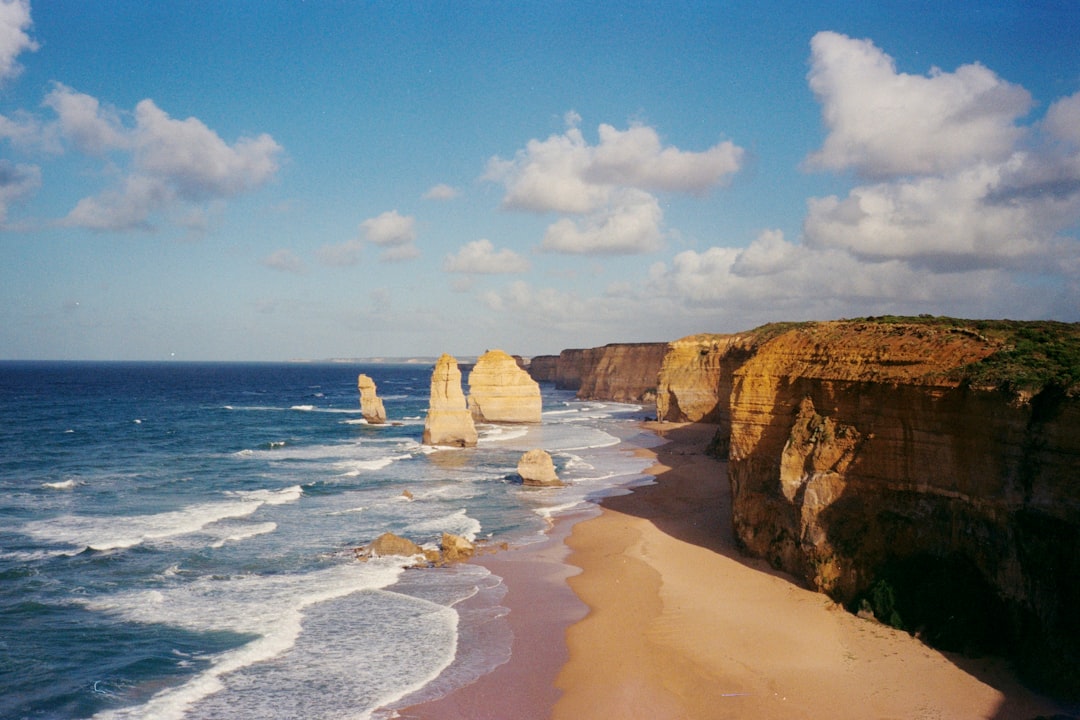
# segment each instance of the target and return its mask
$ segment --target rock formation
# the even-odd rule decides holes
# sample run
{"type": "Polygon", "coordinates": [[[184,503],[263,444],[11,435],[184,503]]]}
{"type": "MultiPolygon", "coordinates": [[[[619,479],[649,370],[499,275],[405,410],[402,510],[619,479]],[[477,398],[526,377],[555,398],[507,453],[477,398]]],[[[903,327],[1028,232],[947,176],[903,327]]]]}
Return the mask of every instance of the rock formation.
{"type": "Polygon", "coordinates": [[[541,398],[539,385],[518,363],[512,356],[500,350],[490,350],[479,358],[469,375],[469,390],[468,405],[475,421],[501,423],[541,423],[541,398]]]}
{"type": "Polygon", "coordinates": [[[410,557],[424,554],[423,548],[412,541],[389,532],[385,532],[360,551],[368,557],[380,557],[393,556],[410,557]]]}
{"type": "Polygon", "coordinates": [[[558,486],[562,484],[557,475],[550,454],[541,449],[532,449],[523,454],[517,465],[517,471],[525,485],[536,486],[558,486]]]}
{"type": "Polygon", "coordinates": [[[477,444],[478,435],[461,386],[461,373],[455,359],[447,354],[443,354],[436,362],[432,375],[429,406],[422,441],[426,445],[462,447],[471,447],[477,444]]]}
{"type": "MultiPolygon", "coordinates": [[[[854,609],[863,607],[945,649],[1004,652],[1043,687],[1076,695],[1080,684],[1080,480],[1080,325],[915,318],[870,318],[865,320],[771,325],[737,335],[700,335],[673,342],[658,375],[657,408],[661,420],[717,422],[719,449],[727,455],[735,532],[740,546],[854,609]]],[[[584,388],[586,351],[569,351],[584,388]]]]}
{"type": "Polygon", "coordinates": [[[358,379],[358,387],[360,395],[361,414],[366,421],[371,424],[382,424],[386,422],[386,414],[382,400],[377,395],[376,386],[373,380],[365,374],[359,374],[358,379]]]}
{"type": "Polygon", "coordinates": [[[657,387],[657,377],[667,350],[668,342],[651,343],[615,343],[596,348],[563,350],[557,358],[553,356],[539,356],[533,358],[529,371],[535,380],[545,382],[554,381],[558,389],[575,390],[579,399],[600,399],[631,403],[650,403],[654,401],[657,387]]]}
{"type": "Polygon", "coordinates": [[[702,334],[686,337],[670,343],[659,372],[656,402],[658,420],[674,422],[709,422],[729,426],[728,407],[734,372],[751,356],[758,343],[758,335],[752,332],[732,335],[702,334]]]}
{"type": "Polygon", "coordinates": [[[538,382],[556,382],[557,376],[559,356],[551,355],[541,355],[532,357],[528,365],[528,371],[531,377],[538,382]]]}
{"type": "Polygon", "coordinates": [[[448,563],[464,561],[472,557],[475,553],[476,549],[474,543],[461,536],[444,532],[440,541],[441,559],[441,563],[448,563]]]}

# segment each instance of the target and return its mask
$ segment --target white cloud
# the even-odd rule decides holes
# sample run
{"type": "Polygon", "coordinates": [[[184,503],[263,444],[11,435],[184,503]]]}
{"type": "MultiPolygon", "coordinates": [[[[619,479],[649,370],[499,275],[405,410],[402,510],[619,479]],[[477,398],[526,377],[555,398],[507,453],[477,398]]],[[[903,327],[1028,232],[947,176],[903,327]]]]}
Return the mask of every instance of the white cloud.
{"type": "Polygon", "coordinates": [[[586,173],[591,181],[659,191],[701,193],[724,182],[741,167],[744,151],[729,141],[723,142],[703,152],[698,153],[681,151],[674,147],[662,147],[659,136],[653,128],[642,125],[634,125],[624,132],[609,125],[603,124],[598,128],[600,141],[593,151],[591,164],[586,173]]]}
{"type": "Polygon", "coordinates": [[[391,210],[362,222],[360,226],[367,240],[371,243],[385,247],[399,246],[413,242],[415,238],[415,218],[401,215],[395,210],[391,210]]]}
{"type": "Polygon", "coordinates": [[[277,157],[282,148],[266,133],[253,138],[241,138],[230,146],[197,118],[191,117],[181,121],[170,117],[150,100],[142,100],[135,108],[136,125],[134,135],[136,167],[142,172],[165,181],[176,188],[180,196],[190,200],[201,200],[213,197],[231,197],[262,185],[274,175],[278,168],[277,157]]]}
{"type": "Polygon", "coordinates": [[[98,99],[86,94],[77,92],[57,82],[42,103],[53,110],[58,117],[57,126],[60,134],[71,142],[81,152],[93,155],[101,155],[111,150],[132,148],[133,143],[131,133],[124,128],[118,111],[110,107],[102,107],[98,99]]]}
{"type": "Polygon", "coordinates": [[[1080,149],[1080,91],[1075,94],[1061,99],[1052,104],[1045,115],[1044,126],[1046,130],[1053,138],[1070,144],[1074,150],[1080,149]]]}
{"type": "Polygon", "coordinates": [[[834,32],[821,32],[813,37],[809,84],[821,104],[828,135],[822,148],[808,158],[807,165],[815,169],[842,170],[850,167],[866,177],[879,178],[899,175],[955,172],[977,162],[1000,162],[1009,157],[1024,131],[1014,123],[1029,111],[1032,101],[1027,91],[1000,78],[981,64],[963,65],[951,74],[934,68],[927,77],[898,73],[893,60],[868,40],[856,40],[834,32]]]}
{"type": "Polygon", "coordinates": [[[542,246],[543,250],[580,254],[630,254],[656,251],[661,245],[663,214],[653,192],[701,193],[723,183],[741,167],[744,150],[727,141],[701,152],[691,152],[663,145],[655,129],[637,123],[623,132],[607,124],[599,126],[599,144],[590,146],[578,127],[581,117],[572,111],[566,115],[567,130],[543,140],[532,139],[511,160],[495,157],[489,160],[483,179],[504,184],[505,192],[501,205],[506,209],[565,215],[548,228],[542,246]]]}
{"type": "Polygon", "coordinates": [[[0,86],[5,81],[17,76],[22,70],[16,58],[24,51],[35,51],[39,45],[29,36],[28,31],[32,25],[29,0],[0,0],[0,86]]]}
{"type": "Polygon", "coordinates": [[[415,218],[411,216],[404,216],[392,209],[360,223],[360,230],[365,240],[383,248],[379,259],[392,262],[406,261],[419,257],[420,253],[414,243],[416,237],[415,218]]]}
{"type": "Polygon", "coordinates": [[[303,274],[305,270],[304,262],[291,251],[287,249],[278,249],[260,261],[262,265],[275,270],[297,274],[303,274]]]}
{"type": "Polygon", "coordinates": [[[446,184],[437,184],[428,190],[423,196],[424,199],[444,201],[457,198],[461,193],[458,189],[446,184]]]}
{"type": "Polygon", "coordinates": [[[19,201],[33,193],[41,185],[41,171],[37,166],[25,164],[16,164],[0,157],[0,228],[6,220],[8,207],[11,203],[19,201]]]}
{"type": "Polygon", "coordinates": [[[336,245],[323,245],[316,252],[317,257],[323,264],[331,266],[349,266],[356,265],[361,257],[363,244],[360,239],[353,239],[336,245]]]}
{"type": "Polygon", "coordinates": [[[96,156],[118,153],[121,157],[110,156],[110,165],[123,162],[122,176],[117,185],[94,196],[83,198],[61,223],[101,231],[119,231],[151,228],[151,218],[156,214],[178,210],[174,215],[181,218],[203,213],[201,208],[190,206],[205,203],[214,204],[260,187],[276,175],[281,147],[267,134],[227,143],[197,118],[173,119],[150,100],[143,100],[135,107],[133,126],[126,126],[119,110],[102,105],[97,99],[57,83],[43,102],[58,115],[53,128],[79,152],[96,156]]]}
{"type": "Polygon", "coordinates": [[[530,267],[527,260],[506,247],[497,251],[488,239],[480,239],[466,244],[457,253],[446,256],[443,266],[445,271],[453,273],[492,274],[510,274],[526,272],[530,267]]]}
{"type": "Polygon", "coordinates": [[[661,248],[662,242],[662,211],[655,197],[640,190],[628,189],[617,194],[608,208],[589,214],[581,222],[564,217],[548,227],[540,247],[542,251],[574,254],[632,254],[653,252],[661,248]]]}

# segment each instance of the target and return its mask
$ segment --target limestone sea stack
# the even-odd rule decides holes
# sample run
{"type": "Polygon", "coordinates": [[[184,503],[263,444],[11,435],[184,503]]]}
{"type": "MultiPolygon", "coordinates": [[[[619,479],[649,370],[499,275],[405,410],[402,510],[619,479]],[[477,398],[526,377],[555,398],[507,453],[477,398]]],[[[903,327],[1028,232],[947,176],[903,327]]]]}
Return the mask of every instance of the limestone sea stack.
{"type": "Polygon", "coordinates": [[[485,352],[478,360],[469,376],[469,392],[468,405],[475,421],[498,423],[541,423],[541,398],[539,385],[517,362],[514,357],[498,349],[485,352]]]}
{"type": "Polygon", "coordinates": [[[442,354],[437,361],[432,374],[429,407],[422,439],[424,445],[460,447],[474,447],[477,443],[478,435],[463,392],[461,382],[461,372],[455,358],[447,354],[442,354]]]}
{"type": "Polygon", "coordinates": [[[552,459],[549,453],[541,449],[532,449],[523,454],[518,463],[517,470],[525,485],[536,486],[558,486],[563,485],[556,473],[552,459]]]}
{"type": "Polygon", "coordinates": [[[371,424],[384,424],[387,418],[383,402],[377,395],[376,385],[372,379],[365,374],[360,374],[358,378],[358,387],[360,395],[361,414],[366,421],[371,424]]]}

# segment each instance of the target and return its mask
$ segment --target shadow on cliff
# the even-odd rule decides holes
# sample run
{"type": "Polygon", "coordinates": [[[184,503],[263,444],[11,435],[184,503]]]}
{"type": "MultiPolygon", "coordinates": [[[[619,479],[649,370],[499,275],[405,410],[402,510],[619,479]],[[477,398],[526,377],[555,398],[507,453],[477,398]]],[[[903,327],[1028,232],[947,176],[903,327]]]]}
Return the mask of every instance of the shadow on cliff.
{"type": "MultiPolygon", "coordinates": [[[[713,551],[756,571],[780,578],[798,587],[809,588],[806,584],[790,574],[777,570],[765,560],[745,555],[736,543],[732,519],[732,499],[726,461],[708,455],[706,451],[714,439],[718,426],[706,423],[674,424],[650,424],[667,443],[653,449],[658,467],[651,471],[657,478],[656,484],[637,487],[631,494],[604,499],[603,505],[612,510],[647,520],[670,537],[713,551]]],[[[1003,698],[993,720],[1032,720],[1030,714],[1024,714],[1009,697],[1010,688],[1015,688],[1016,682],[1006,660],[993,657],[971,657],[956,653],[942,653],[950,662],[982,682],[1001,691],[1003,698]]],[[[1080,706],[1058,704],[1064,713],[1051,717],[1062,720],[1072,720],[1080,716],[1080,706]]]]}

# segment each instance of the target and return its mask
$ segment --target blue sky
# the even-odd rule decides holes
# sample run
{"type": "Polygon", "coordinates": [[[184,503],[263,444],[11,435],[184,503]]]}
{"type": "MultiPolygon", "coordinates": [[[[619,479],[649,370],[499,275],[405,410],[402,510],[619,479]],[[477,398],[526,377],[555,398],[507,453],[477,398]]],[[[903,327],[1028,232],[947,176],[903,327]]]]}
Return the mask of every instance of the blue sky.
{"type": "Polygon", "coordinates": [[[475,354],[494,347],[529,355],[615,342],[670,340],[695,332],[733,332],[776,320],[826,319],[888,313],[1080,320],[1080,5],[1070,2],[984,2],[803,3],[337,2],[39,2],[0,0],[0,358],[229,360],[475,354]]]}

